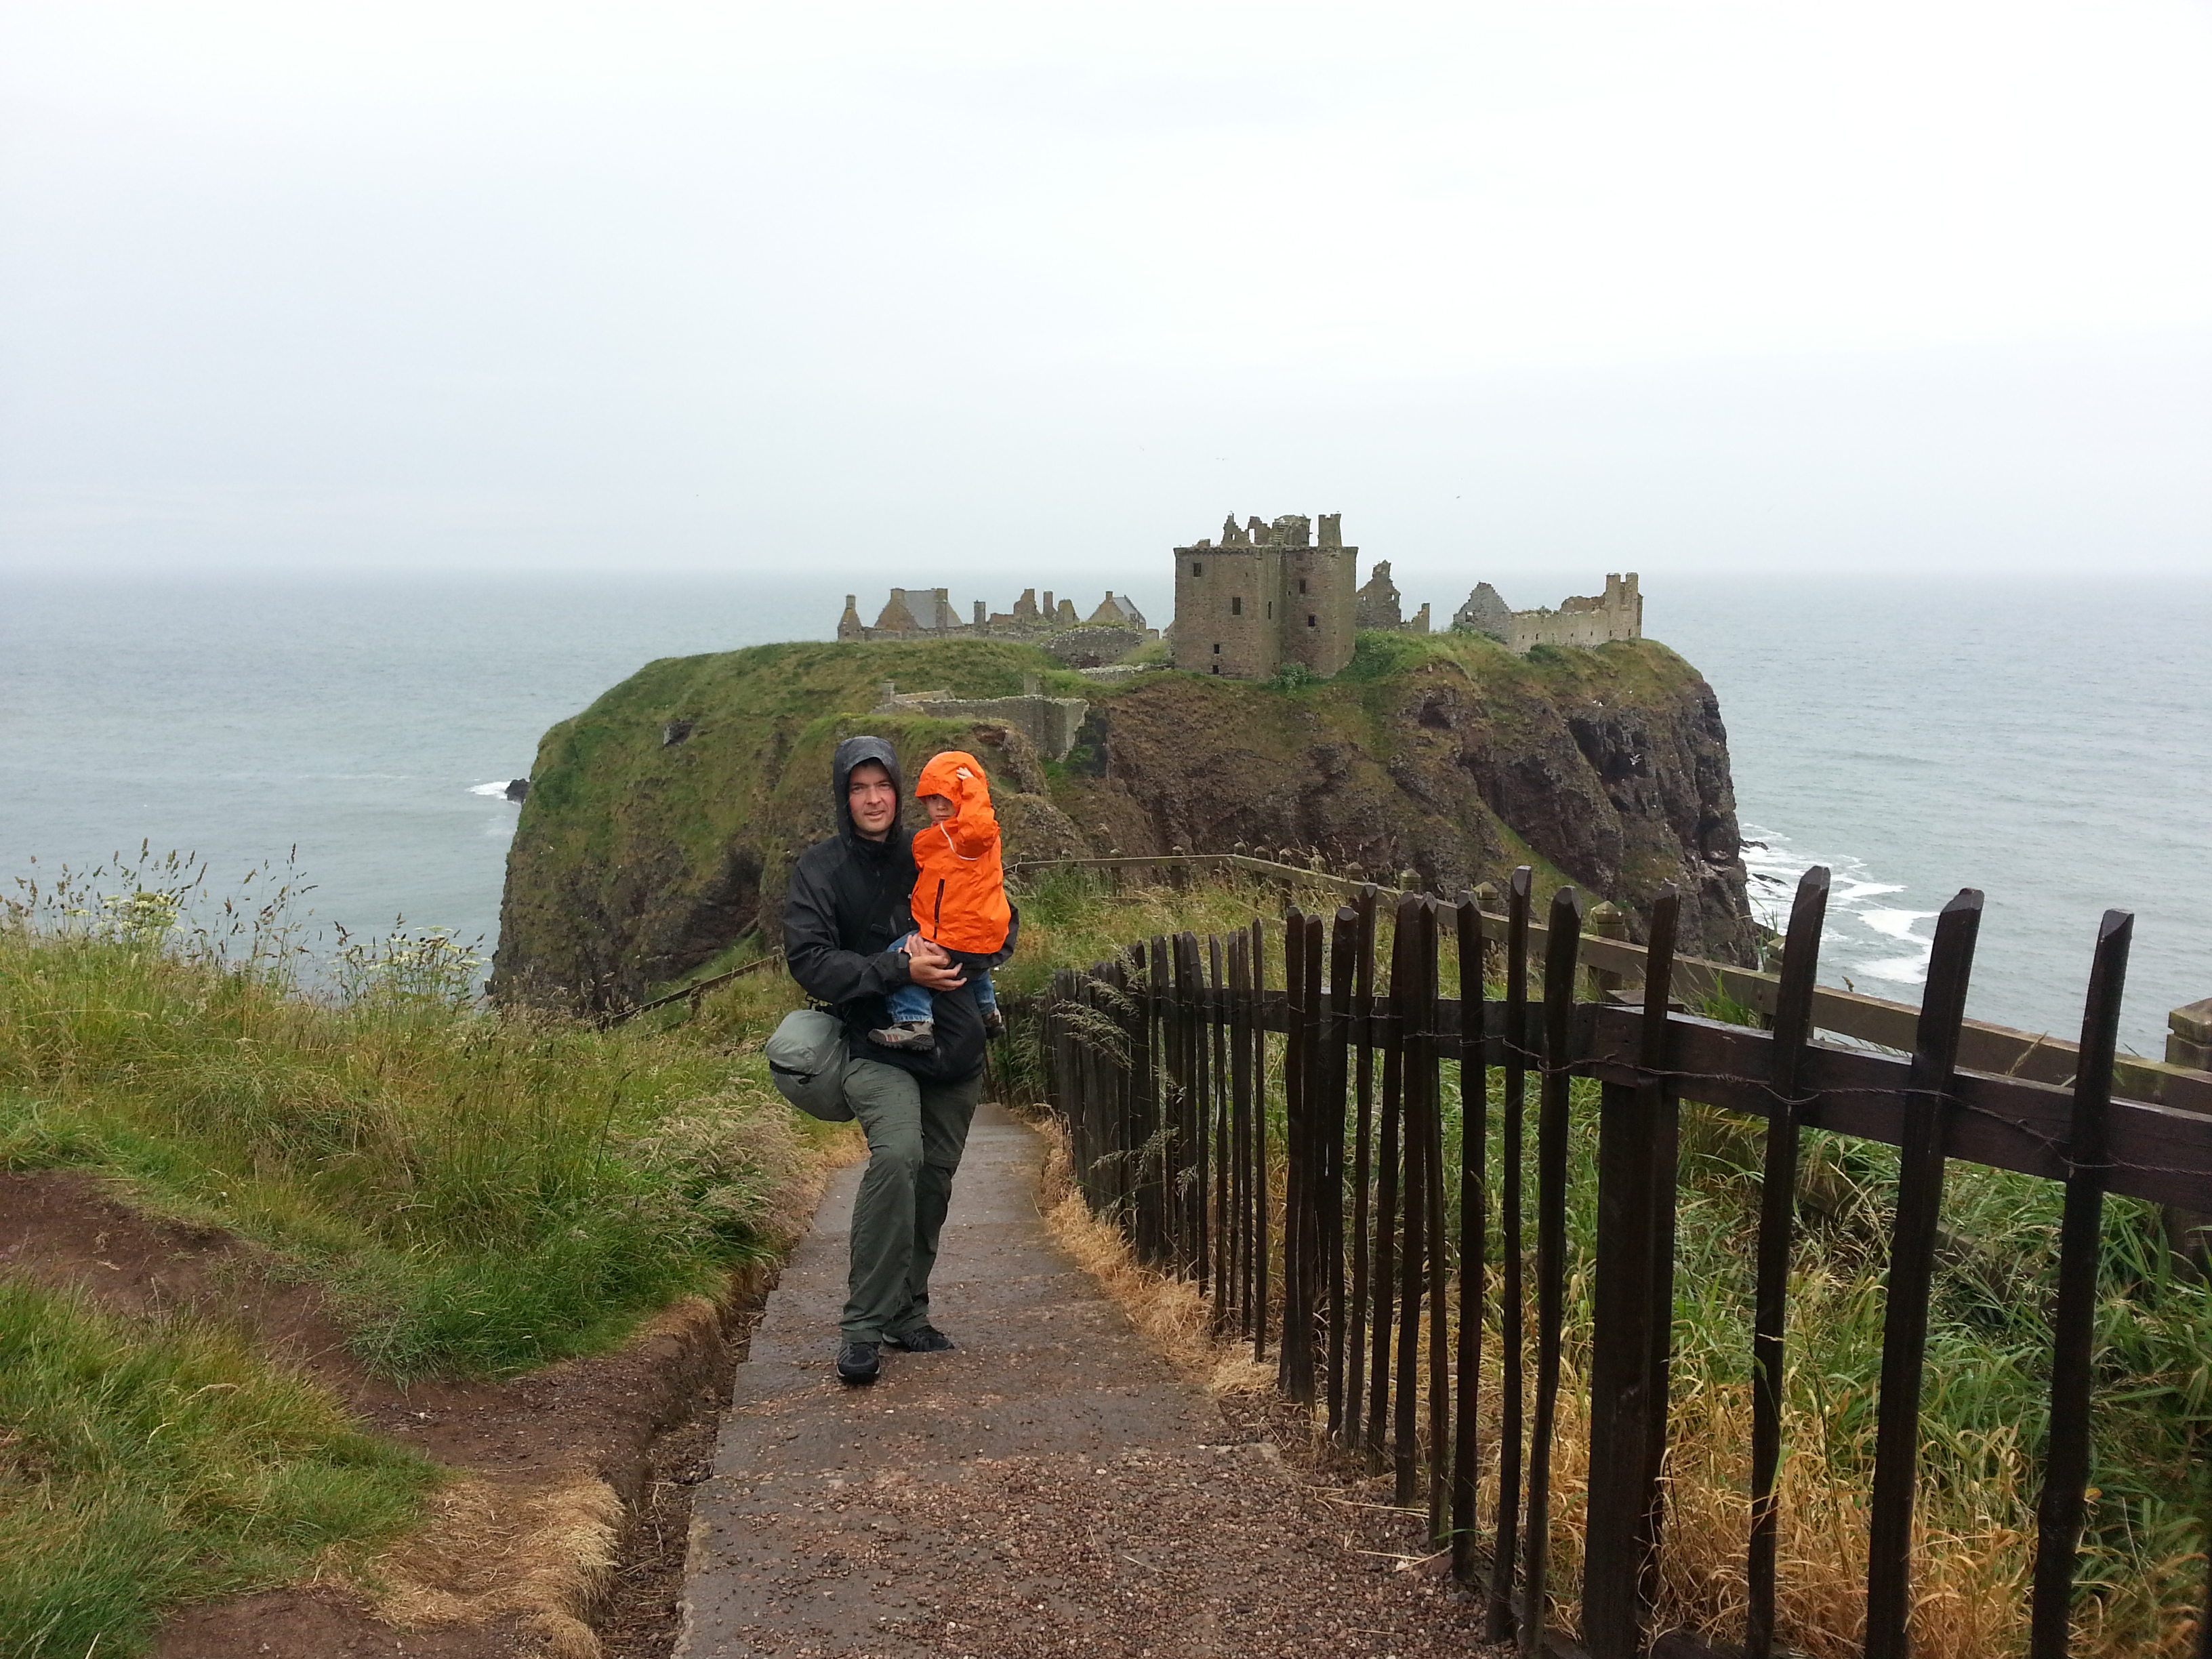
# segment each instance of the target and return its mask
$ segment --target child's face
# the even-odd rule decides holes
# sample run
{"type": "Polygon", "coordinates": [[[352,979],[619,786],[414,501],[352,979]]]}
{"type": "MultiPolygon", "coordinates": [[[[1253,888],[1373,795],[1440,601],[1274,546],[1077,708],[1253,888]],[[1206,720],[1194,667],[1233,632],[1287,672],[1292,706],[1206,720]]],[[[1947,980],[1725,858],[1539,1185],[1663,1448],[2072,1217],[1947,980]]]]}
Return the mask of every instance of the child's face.
{"type": "Polygon", "coordinates": [[[957,805],[948,798],[936,794],[921,796],[921,801],[932,824],[941,824],[957,814],[957,805]]]}

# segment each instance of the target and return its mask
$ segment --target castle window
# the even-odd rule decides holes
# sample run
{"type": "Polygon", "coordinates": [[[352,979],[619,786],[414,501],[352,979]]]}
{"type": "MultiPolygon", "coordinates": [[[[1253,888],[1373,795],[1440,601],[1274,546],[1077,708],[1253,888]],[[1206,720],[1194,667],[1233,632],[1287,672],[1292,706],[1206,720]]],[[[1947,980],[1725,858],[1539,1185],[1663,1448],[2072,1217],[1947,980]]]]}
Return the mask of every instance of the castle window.
{"type": "Polygon", "coordinates": [[[1215,642],[1212,646],[1212,654],[1218,656],[1221,653],[1222,647],[1220,642],[1215,642]]]}
{"type": "Polygon", "coordinates": [[[1267,603],[1266,613],[1267,619],[1272,620],[1273,610],[1273,606],[1272,600],[1267,603]]]}
{"type": "Polygon", "coordinates": [[[1231,603],[1231,615],[1236,616],[1242,616],[1242,597],[1232,597],[1231,603]]]}
{"type": "Polygon", "coordinates": [[[1203,562],[1194,561],[1193,564],[1192,574],[1194,577],[1202,577],[1204,567],[1203,562]]]}
{"type": "Polygon", "coordinates": [[[1302,595],[1306,594],[1308,591],[1307,580],[1301,578],[1298,582],[1298,592],[1302,595]]]}
{"type": "Polygon", "coordinates": [[[1310,613],[1307,619],[1307,627],[1311,628],[1317,628],[1317,616],[1310,613]]]}

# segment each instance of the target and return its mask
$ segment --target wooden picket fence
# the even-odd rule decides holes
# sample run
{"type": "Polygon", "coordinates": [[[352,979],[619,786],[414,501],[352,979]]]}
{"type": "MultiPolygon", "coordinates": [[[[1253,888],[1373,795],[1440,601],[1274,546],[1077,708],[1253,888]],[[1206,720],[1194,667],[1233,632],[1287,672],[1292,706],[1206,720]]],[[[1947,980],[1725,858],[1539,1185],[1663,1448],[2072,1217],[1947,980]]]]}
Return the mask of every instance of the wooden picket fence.
{"type": "Polygon", "coordinates": [[[1154,938],[1085,971],[1061,971],[1039,1006],[1048,1101],[1066,1122],[1076,1182],[1092,1211],[1122,1225],[1142,1261],[1203,1286],[1222,1330],[1275,1356],[1280,1389],[1324,1415],[1333,1440],[1394,1475],[1398,1504],[1427,1508],[1462,1583],[1487,1601],[1489,1632],[1532,1652],[1571,1649],[1549,1628],[1571,1595],[1583,1649],[1596,1659],[1635,1659],[1659,1638],[1653,1604],[1664,1539],[1680,1103],[1696,1101],[1765,1122],[1753,1323],[1746,1363],[1753,1403],[1745,1655],[1776,1652],[1778,1498],[1785,1328],[1802,1131],[1814,1127],[1900,1149],[1887,1281],[1864,1606],[1869,1659],[1905,1659],[1923,1361],[1947,1164],[1968,1161],[2065,1184],[2047,1436],[2030,1614],[2032,1659],[2065,1655],[2088,1470],[2093,1331],[2103,1198],[2109,1193],[2212,1212],[2212,1116],[2114,1095],[2115,1045],[2132,917],[2108,911],[2095,945],[2079,1051],[2064,1044],[2069,1085],[1961,1066],[1964,1009],[1983,899],[1967,889],[1942,911],[1908,1058],[1816,1041],[1817,1012],[1839,995],[1815,985],[1829,872],[1812,870],[1798,886],[1767,1030],[1723,1024],[1670,1007],[1679,897],[1653,905],[1639,1000],[1587,997],[1582,899],[1563,889],[1536,927],[1527,868],[1508,883],[1504,915],[1408,892],[1394,895],[1388,988],[1377,992],[1378,889],[1364,886],[1330,916],[1297,909],[1225,938],[1154,938]],[[1553,1583],[1553,1478],[1569,1261],[1570,1079],[1596,1079],[1598,1218],[1589,1349],[1588,1496],[1579,1586],[1553,1583]],[[1443,1067],[1454,1065],[1465,1114],[1457,1170],[1444,1168],[1443,1067]],[[1497,1279],[1499,1401],[1482,1412],[1484,1318],[1497,1279]],[[1455,942],[1463,994],[1441,995],[1441,945],[1455,942]],[[1534,1193],[1523,1192],[1524,1147],[1533,1133],[1534,1193]],[[1486,1468],[1495,1501],[1476,1513],[1486,1468]]]}

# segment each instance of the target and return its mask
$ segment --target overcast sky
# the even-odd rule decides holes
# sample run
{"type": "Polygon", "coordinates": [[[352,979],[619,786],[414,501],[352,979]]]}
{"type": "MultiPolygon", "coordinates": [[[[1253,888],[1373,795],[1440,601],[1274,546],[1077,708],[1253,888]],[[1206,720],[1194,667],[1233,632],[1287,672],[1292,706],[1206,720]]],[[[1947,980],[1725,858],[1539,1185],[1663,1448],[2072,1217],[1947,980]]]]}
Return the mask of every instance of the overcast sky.
{"type": "Polygon", "coordinates": [[[0,568],[701,569],[981,584],[1000,572],[1083,592],[1243,514],[1343,512],[1347,538],[1409,570],[1853,570],[2203,571],[2212,547],[2212,11],[2204,3],[1759,3],[873,5],[50,3],[0,4],[0,568]]]}

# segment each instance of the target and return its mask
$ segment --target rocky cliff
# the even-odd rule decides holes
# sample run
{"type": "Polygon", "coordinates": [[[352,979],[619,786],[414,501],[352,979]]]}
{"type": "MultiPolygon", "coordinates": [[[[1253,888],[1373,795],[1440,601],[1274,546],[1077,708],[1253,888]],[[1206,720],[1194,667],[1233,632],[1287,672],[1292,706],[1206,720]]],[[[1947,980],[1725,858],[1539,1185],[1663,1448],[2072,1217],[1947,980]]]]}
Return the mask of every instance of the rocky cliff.
{"type": "Polygon", "coordinates": [[[1744,962],[1753,945],[1724,731],[1712,690],[1687,663],[1650,640],[1517,656],[1481,637],[1365,635],[1348,671],[1330,682],[1284,688],[1159,671],[1109,688],[1083,680],[1033,647],[990,641],[781,645],[652,664],[544,737],[509,860],[493,989],[499,997],[590,1008],[627,1002],[711,959],[763,917],[772,935],[785,872],[799,850],[830,830],[828,756],[842,737],[872,730],[896,743],[912,777],[930,753],[972,748],[991,769],[1011,862],[1060,854],[1227,850],[1235,843],[1317,849],[1334,865],[1413,871],[1447,893],[1529,861],[1549,885],[1565,879],[1640,914],[1665,884],[1685,891],[1684,950],[1744,962]],[[1073,751],[1049,761],[1013,726],[872,714],[883,680],[979,699],[1018,694],[1024,673],[1041,676],[1047,695],[1085,697],[1090,708],[1073,751]]]}

